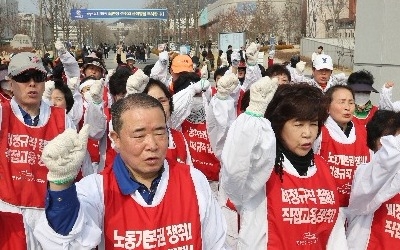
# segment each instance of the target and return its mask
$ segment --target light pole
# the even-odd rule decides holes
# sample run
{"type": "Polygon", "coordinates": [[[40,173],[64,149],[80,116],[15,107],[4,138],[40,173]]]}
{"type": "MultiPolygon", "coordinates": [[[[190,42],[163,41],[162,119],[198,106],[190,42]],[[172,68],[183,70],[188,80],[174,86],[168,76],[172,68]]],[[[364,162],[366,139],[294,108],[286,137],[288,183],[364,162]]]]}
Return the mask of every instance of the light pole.
{"type": "Polygon", "coordinates": [[[179,32],[178,39],[178,46],[180,46],[181,40],[181,24],[180,9],[180,0],[177,0],[178,16],[178,34],[179,32]]]}

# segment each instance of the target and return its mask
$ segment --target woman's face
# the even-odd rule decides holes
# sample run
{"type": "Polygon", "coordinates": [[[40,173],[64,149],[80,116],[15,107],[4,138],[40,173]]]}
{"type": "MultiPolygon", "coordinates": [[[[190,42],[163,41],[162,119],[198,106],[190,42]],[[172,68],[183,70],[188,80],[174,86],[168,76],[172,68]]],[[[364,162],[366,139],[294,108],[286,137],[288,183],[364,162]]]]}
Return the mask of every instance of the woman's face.
{"type": "Polygon", "coordinates": [[[169,100],[161,88],[155,85],[154,85],[150,87],[147,94],[153,97],[159,101],[162,105],[164,109],[166,116],[167,121],[169,120],[170,114],[171,113],[170,109],[170,105],[169,100]]]}
{"type": "Polygon", "coordinates": [[[311,149],[313,144],[317,137],[318,131],[318,121],[300,121],[296,119],[291,119],[285,123],[281,133],[282,142],[286,149],[299,156],[306,156],[311,149]]]}
{"type": "Polygon", "coordinates": [[[338,88],[332,95],[332,101],[328,109],[328,113],[332,118],[339,126],[344,127],[352,120],[354,111],[355,111],[355,102],[352,93],[348,89],[342,88],[338,88]]]}
{"type": "Polygon", "coordinates": [[[54,89],[51,94],[51,101],[53,105],[53,106],[62,108],[66,109],[66,107],[67,107],[64,93],[62,92],[58,89],[54,89]]]}

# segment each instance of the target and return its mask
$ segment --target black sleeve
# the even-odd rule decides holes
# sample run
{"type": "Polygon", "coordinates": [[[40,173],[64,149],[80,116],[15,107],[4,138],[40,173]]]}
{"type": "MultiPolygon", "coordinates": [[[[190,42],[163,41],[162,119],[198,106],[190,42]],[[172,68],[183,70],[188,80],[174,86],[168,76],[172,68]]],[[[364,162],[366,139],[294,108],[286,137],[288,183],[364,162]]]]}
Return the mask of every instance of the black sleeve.
{"type": "Polygon", "coordinates": [[[121,59],[121,54],[117,54],[116,58],[117,62],[117,64],[122,64],[123,63],[121,59]]]}

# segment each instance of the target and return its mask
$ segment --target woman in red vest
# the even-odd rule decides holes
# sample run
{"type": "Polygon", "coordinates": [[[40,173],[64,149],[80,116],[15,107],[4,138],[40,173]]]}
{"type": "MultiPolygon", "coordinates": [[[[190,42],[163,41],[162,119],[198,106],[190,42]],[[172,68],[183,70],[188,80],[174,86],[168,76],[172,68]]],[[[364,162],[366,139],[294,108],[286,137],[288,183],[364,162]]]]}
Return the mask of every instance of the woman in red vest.
{"type": "Polygon", "coordinates": [[[350,249],[367,249],[382,250],[395,248],[400,245],[400,188],[399,184],[400,156],[400,114],[392,111],[382,110],[378,110],[367,124],[367,139],[369,148],[376,153],[369,163],[359,166],[355,174],[347,213],[349,217],[348,238],[348,244],[350,249]]]}
{"type": "Polygon", "coordinates": [[[327,90],[324,97],[324,109],[327,110],[329,115],[323,127],[320,135],[313,146],[315,153],[323,157],[328,162],[328,168],[336,182],[337,190],[339,194],[339,201],[341,209],[339,217],[344,225],[346,218],[344,208],[348,206],[354,172],[356,168],[359,164],[369,162],[371,153],[367,146],[367,136],[365,126],[358,123],[353,122],[353,114],[355,110],[354,92],[350,87],[342,85],[336,85],[327,90]]]}
{"type": "Polygon", "coordinates": [[[326,161],[321,157],[313,153],[312,146],[320,131],[327,113],[321,106],[323,95],[321,91],[314,87],[306,85],[291,85],[287,84],[278,86],[278,79],[265,76],[250,87],[250,102],[245,112],[238,116],[227,132],[226,141],[222,154],[222,166],[221,185],[237,209],[240,215],[240,228],[237,249],[347,249],[344,231],[344,225],[336,223],[339,209],[338,196],[334,181],[330,174],[326,161]]]}

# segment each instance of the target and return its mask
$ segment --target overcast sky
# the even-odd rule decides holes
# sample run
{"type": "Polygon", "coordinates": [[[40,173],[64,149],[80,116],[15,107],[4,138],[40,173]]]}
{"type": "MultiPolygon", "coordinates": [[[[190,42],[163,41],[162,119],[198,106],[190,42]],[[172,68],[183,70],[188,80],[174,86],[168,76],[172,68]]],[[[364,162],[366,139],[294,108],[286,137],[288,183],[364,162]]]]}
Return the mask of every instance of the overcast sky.
{"type": "MultiPolygon", "coordinates": [[[[131,9],[142,8],[145,6],[146,0],[87,0],[89,4],[88,8],[93,9],[131,9]]],[[[21,12],[28,13],[38,13],[37,7],[39,0],[18,0],[19,4],[19,9],[21,12]]]]}

